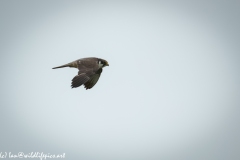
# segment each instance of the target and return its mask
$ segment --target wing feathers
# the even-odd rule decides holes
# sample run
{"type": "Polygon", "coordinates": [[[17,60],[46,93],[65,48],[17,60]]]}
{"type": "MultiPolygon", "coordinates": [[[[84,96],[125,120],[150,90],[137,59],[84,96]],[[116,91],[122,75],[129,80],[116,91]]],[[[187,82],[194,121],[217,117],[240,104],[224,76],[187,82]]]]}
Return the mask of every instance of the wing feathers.
{"type": "Polygon", "coordinates": [[[73,78],[72,81],[72,85],[71,83],[72,88],[74,88],[78,87],[87,82],[90,78],[84,73],[79,75],[78,75],[73,78]]]}
{"type": "Polygon", "coordinates": [[[91,89],[97,82],[100,76],[100,74],[96,74],[92,76],[90,80],[85,83],[84,85],[86,89],[91,89]]]}

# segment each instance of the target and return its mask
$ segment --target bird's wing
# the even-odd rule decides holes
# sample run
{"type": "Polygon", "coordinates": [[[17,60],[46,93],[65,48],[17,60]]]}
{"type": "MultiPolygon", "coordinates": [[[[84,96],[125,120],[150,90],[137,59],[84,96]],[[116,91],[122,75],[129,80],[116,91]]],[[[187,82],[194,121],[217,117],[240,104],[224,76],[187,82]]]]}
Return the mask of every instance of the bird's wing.
{"type": "Polygon", "coordinates": [[[102,70],[102,68],[98,69],[100,70],[94,71],[94,69],[83,69],[79,70],[78,75],[73,78],[72,81],[72,88],[75,88],[80,86],[84,84],[85,88],[88,89],[92,88],[97,82],[101,74],[102,70]]]}
{"type": "Polygon", "coordinates": [[[80,74],[75,76],[72,80],[72,85],[71,83],[72,88],[74,88],[78,87],[87,82],[90,78],[89,75],[88,77],[86,73],[82,73],[80,74]]]}
{"type": "Polygon", "coordinates": [[[88,89],[92,88],[97,82],[101,74],[102,70],[98,63],[98,59],[96,58],[83,58],[85,59],[81,59],[77,60],[77,66],[79,70],[78,75],[73,78],[72,83],[72,88],[78,87],[84,84],[85,88],[88,89]]]}
{"type": "Polygon", "coordinates": [[[100,68],[96,73],[91,76],[91,77],[84,85],[86,89],[91,89],[98,81],[100,77],[102,70],[102,68],[100,68]]]}

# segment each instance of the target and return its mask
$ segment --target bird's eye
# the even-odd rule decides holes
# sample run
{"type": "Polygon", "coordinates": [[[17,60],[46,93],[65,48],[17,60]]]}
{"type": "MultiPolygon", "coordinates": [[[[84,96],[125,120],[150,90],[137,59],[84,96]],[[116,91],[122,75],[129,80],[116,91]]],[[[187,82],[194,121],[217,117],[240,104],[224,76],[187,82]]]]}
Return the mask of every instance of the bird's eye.
{"type": "Polygon", "coordinates": [[[99,61],[99,64],[101,64],[101,61],[99,61]]]}

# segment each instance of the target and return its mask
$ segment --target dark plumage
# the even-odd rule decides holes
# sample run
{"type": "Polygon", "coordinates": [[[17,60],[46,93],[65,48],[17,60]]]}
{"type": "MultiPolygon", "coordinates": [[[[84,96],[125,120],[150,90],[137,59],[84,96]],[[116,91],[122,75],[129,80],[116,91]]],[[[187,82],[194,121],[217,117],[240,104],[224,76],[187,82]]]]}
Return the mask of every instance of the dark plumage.
{"type": "Polygon", "coordinates": [[[75,76],[72,80],[72,85],[71,83],[72,88],[74,88],[84,85],[86,89],[91,89],[97,82],[102,72],[102,68],[109,65],[107,61],[103,59],[92,57],[88,58],[83,58],[61,66],[55,67],[53,69],[61,68],[65,67],[69,67],[78,68],[79,70],[78,75],[75,76]]]}

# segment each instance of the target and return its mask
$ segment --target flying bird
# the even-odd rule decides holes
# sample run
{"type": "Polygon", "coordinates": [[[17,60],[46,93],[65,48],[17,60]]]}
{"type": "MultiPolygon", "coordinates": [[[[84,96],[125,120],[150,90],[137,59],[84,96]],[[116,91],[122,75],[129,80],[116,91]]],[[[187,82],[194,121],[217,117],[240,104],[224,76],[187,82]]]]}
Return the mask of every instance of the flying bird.
{"type": "Polygon", "coordinates": [[[52,68],[53,69],[61,68],[66,67],[71,67],[76,68],[79,70],[78,75],[75,76],[72,80],[71,87],[74,88],[84,85],[86,89],[91,89],[97,82],[102,72],[102,68],[109,65],[107,61],[103,59],[94,57],[90,57],[88,58],[84,58],[76,60],[67,64],[52,68]]]}

